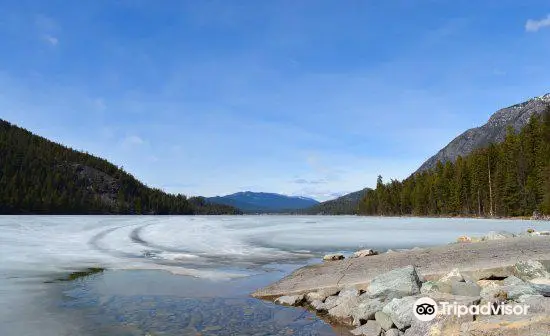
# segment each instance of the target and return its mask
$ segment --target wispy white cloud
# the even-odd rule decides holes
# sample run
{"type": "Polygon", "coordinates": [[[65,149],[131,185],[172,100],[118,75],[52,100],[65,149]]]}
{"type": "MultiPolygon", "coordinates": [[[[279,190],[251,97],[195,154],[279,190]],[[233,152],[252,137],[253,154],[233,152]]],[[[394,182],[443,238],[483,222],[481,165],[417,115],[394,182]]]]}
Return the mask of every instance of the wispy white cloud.
{"type": "Polygon", "coordinates": [[[59,42],[59,40],[58,38],[51,35],[45,35],[43,38],[44,41],[53,46],[57,46],[59,42]]]}
{"type": "Polygon", "coordinates": [[[543,28],[550,27],[550,14],[548,14],[545,18],[538,20],[529,19],[526,23],[525,26],[525,30],[528,32],[536,32],[543,28]]]}
{"type": "Polygon", "coordinates": [[[328,182],[324,179],[311,179],[297,178],[292,181],[292,182],[296,184],[306,184],[313,185],[324,184],[328,182]]]}

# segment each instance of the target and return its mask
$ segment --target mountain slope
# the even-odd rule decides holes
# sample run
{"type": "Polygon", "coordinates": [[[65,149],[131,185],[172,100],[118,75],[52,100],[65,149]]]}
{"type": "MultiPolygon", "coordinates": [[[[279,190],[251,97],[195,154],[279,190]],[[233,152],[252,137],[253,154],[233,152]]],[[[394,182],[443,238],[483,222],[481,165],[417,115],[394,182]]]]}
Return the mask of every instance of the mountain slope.
{"type": "Polygon", "coordinates": [[[444,163],[448,161],[454,162],[458,156],[464,156],[476,149],[482,148],[492,143],[501,143],[505,138],[507,129],[510,125],[516,132],[522,129],[528,122],[531,116],[536,114],[538,115],[542,114],[545,108],[550,102],[550,93],[543,96],[537,97],[516,105],[502,109],[493,114],[485,125],[467,130],[453,140],[436,154],[423,163],[417,172],[425,171],[434,168],[439,160],[444,163]]]}
{"type": "Polygon", "coordinates": [[[465,216],[508,217],[550,214],[550,106],[540,115],[534,115],[519,132],[510,131],[502,142],[478,149],[463,157],[459,157],[455,162],[438,163],[435,168],[415,174],[402,181],[392,180],[388,183],[378,180],[376,189],[368,192],[366,196],[360,203],[359,212],[366,215],[406,216],[410,215],[423,216],[465,216]]]}
{"type": "Polygon", "coordinates": [[[310,198],[288,196],[274,193],[254,192],[247,191],[245,192],[240,192],[229,195],[213,197],[207,199],[210,203],[230,205],[246,212],[279,212],[288,211],[306,208],[319,204],[319,202],[310,198]]]}
{"type": "Polygon", "coordinates": [[[226,206],[208,204],[203,198],[188,198],[183,195],[170,195],[158,189],[149,188],[122,169],[103,159],[59,145],[0,119],[0,214],[209,214],[238,213],[237,209],[226,206]]]}
{"type": "Polygon", "coordinates": [[[352,215],[358,213],[358,207],[359,203],[369,190],[372,190],[369,188],[365,188],[365,189],[347,194],[335,199],[319,203],[319,204],[299,212],[306,214],[311,214],[315,215],[319,214],[326,215],[352,215]]]}

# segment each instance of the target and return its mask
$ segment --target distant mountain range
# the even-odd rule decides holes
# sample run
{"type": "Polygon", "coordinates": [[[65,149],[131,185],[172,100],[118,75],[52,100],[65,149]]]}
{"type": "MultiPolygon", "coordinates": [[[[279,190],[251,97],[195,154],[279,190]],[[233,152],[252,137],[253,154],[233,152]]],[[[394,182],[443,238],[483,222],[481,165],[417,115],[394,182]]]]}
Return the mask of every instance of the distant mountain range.
{"type": "Polygon", "coordinates": [[[320,203],[312,198],[293,196],[289,196],[273,193],[256,192],[246,191],[223,196],[210,197],[206,199],[210,203],[226,205],[234,207],[249,213],[264,213],[291,212],[300,209],[309,208],[320,203]]]}
{"type": "Polygon", "coordinates": [[[485,147],[492,143],[499,143],[504,141],[508,126],[510,126],[517,132],[523,128],[534,114],[541,115],[550,101],[550,93],[542,96],[530,99],[524,102],[499,110],[493,114],[485,125],[467,130],[453,140],[436,154],[423,163],[417,172],[428,170],[435,167],[438,161],[444,163],[448,161],[454,162],[458,156],[464,156],[471,153],[473,150],[485,147]]]}

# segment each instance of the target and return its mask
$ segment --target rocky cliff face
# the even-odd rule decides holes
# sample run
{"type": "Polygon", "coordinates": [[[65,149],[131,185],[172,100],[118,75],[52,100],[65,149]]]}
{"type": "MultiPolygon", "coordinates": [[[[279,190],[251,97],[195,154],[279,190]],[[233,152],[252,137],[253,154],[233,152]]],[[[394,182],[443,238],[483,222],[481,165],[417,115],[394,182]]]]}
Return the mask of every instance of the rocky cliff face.
{"type": "Polygon", "coordinates": [[[430,158],[419,168],[417,172],[428,170],[436,166],[438,161],[446,162],[449,161],[453,162],[457,157],[466,155],[476,149],[484,147],[492,143],[502,142],[505,138],[508,126],[512,126],[517,131],[526,125],[532,115],[537,114],[542,114],[546,107],[550,105],[550,93],[534,98],[522,103],[502,109],[493,114],[485,125],[475,128],[469,129],[457,137],[435,155],[430,158]]]}

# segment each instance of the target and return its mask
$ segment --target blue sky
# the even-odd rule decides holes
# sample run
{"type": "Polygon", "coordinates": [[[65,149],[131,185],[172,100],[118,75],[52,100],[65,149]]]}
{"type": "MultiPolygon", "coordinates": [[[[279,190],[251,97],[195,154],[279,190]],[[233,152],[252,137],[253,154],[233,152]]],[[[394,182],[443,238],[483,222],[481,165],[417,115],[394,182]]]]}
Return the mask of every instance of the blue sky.
{"type": "Polygon", "coordinates": [[[84,0],[80,1],[3,0],[0,21],[0,117],[53,140],[107,158],[148,184],[173,192],[210,196],[248,190],[310,196],[322,200],[373,185],[379,173],[386,178],[405,178],[424,161],[465,129],[484,123],[495,110],[550,91],[550,3],[546,1],[363,0],[359,1],[225,1],[84,0]]]}

